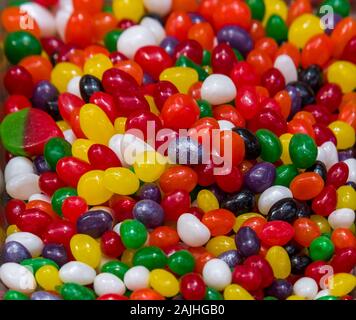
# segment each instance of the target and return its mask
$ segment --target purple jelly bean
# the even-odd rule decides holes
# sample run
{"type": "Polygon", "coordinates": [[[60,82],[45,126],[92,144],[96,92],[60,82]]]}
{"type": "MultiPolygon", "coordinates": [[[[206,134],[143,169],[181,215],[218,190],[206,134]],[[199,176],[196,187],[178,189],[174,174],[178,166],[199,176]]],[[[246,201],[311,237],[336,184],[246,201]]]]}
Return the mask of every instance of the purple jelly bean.
{"type": "Polygon", "coordinates": [[[162,208],[157,202],[150,200],[142,200],[138,202],[137,202],[134,207],[132,213],[133,211],[133,217],[142,223],[147,227],[150,228],[154,228],[159,226],[163,224],[164,218],[164,212],[162,208]]]}
{"type": "Polygon", "coordinates": [[[56,295],[45,291],[38,291],[31,294],[31,300],[63,300],[58,296],[56,295]]]}
{"type": "Polygon", "coordinates": [[[51,243],[45,245],[42,251],[42,257],[52,260],[58,264],[58,266],[61,266],[68,262],[68,260],[67,253],[65,247],[61,244],[57,244],[51,243]]]}
{"type": "Polygon", "coordinates": [[[152,183],[147,183],[143,185],[142,185],[139,190],[137,194],[138,199],[141,200],[151,200],[156,202],[159,203],[161,202],[161,192],[159,188],[156,184],[152,183]]]}
{"type": "Polygon", "coordinates": [[[294,86],[287,85],[286,88],[285,88],[289,95],[291,99],[291,110],[289,115],[288,120],[291,120],[295,114],[301,110],[301,102],[302,102],[300,93],[297,90],[294,86]]]}
{"type": "Polygon", "coordinates": [[[241,54],[245,56],[253,49],[254,45],[253,41],[251,37],[248,32],[241,28],[235,25],[228,25],[219,30],[217,34],[217,38],[219,43],[227,43],[233,48],[238,50],[241,54]]]}
{"type": "Polygon", "coordinates": [[[22,245],[21,243],[15,241],[11,241],[6,243],[5,243],[2,250],[2,259],[1,259],[4,263],[9,262],[19,263],[26,259],[30,259],[31,255],[27,248],[22,245]]]}
{"type": "Polygon", "coordinates": [[[353,148],[349,148],[351,149],[342,150],[338,152],[338,157],[339,161],[343,161],[348,159],[356,157],[355,156],[355,149],[353,148]]]}
{"type": "Polygon", "coordinates": [[[258,254],[258,253],[260,249],[260,241],[256,233],[252,228],[248,227],[241,227],[235,236],[235,241],[236,245],[239,250],[239,251],[243,256],[248,257],[252,255],[258,254]]]}
{"type": "Polygon", "coordinates": [[[40,174],[51,171],[51,169],[45,159],[44,156],[40,155],[36,157],[35,158],[33,162],[34,168],[36,173],[40,175],[40,174]]]}
{"type": "Polygon", "coordinates": [[[282,279],[277,279],[275,280],[274,280],[270,287],[266,290],[267,295],[275,297],[280,300],[284,300],[285,299],[291,295],[293,291],[293,287],[291,283],[286,280],[282,279]]]}
{"type": "Polygon", "coordinates": [[[160,44],[160,47],[164,49],[171,57],[173,57],[175,52],[176,46],[178,45],[179,41],[177,38],[171,36],[167,36],[169,37],[164,38],[160,44]]]}
{"type": "Polygon", "coordinates": [[[222,260],[227,263],[230,268],[234,268],[237,265],[239,265],[243,263],[243,258],[241,254],[236,250],[228,250],[219,255],[218,258],[222,260]]]}
{"type": "Polygon", "coordinates": [[[32,98],[33,107],[38,108],[44,111],[48,111],[48,105],[47,103],[51,101],[57,100],[59,93],[56,87],[52,85],[49,81],[43,80],[37,83],[34,88],[32,98]]]}
{"type": "Polygon", "coordinates": [[[112,228],[113,219],[111,215],[107,212],[103,210],[96,210],[92,211],[89,211],[78,218],[77,223],[77,229],[78,233],[86,234],[91,236],[94,238],[98,238],[104,233],[112,228]]]}
{"type": "Polygon", "coordinates": [[[275,180],[276,170],[274,165],[268,162],[261,162],[252,167],[244,176],[244,180],[246,187],[255,193],[261,193],[271,186],[275,180]]]}

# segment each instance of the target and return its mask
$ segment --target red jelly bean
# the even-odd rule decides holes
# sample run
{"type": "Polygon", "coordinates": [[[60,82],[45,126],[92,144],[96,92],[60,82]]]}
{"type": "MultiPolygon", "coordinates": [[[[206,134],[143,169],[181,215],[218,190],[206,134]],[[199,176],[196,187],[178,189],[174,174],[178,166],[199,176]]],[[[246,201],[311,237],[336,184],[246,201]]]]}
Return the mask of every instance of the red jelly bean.
{"type": "Polygon", "coordinates": [[[277,221],[270,221],[265,224],[260,234],[260,238],[263,243],[269,246],[282,246],[286,244],[293,238],[294,234],[294,230],[292,226],[288,223],[284,221],[280,221],[276,220],[277,221]]]}

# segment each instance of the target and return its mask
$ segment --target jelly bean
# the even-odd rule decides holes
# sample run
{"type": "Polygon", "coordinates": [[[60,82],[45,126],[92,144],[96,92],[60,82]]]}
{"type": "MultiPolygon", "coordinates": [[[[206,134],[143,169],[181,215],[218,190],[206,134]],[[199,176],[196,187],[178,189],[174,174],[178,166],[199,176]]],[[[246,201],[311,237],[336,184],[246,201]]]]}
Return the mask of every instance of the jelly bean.
{"type": "Polygon", "coordinates": [[[139,181],[135,174],[128,169],[124,168],[110,168],[105,171],[103,178],[103,184],[107,190],[109,190],[114,193],[122,195],[129,195],[134,193],[138,190],[139,186],[139,181]]]}
{"type": "Polygon", "coordinates": [[[144,224],[145,226],[149,228],[153,228],[159,226],[163,224],[164,217],[164,213],[162,207],[158,204],[155,202],[151,200],[142,200],[138,202],[137,202],[133,209],[133,217],[144,224]]]}
{"type": "Polygon", "coordinates": [[[12,234],[6,238],[6,243],[13,241],[17,242],[21,244],[29,251],[32,256],[32,257],[36,257],[40,255],[43,248],[43,243],[41,239],[37,236],[31,233],[27,232],[17,232],[13,234],[12,234]]]}
{"type": "Polygon", "coordinates": [[[206,289],[206,286],[201,276],[197,274],[193,273],[190,273],[185,275],[181,278],[180,287],[180,291],[185,300],[200,300],[204,298],[206,289]]]}
{"type": "Polygon", "coordinates": [[[316,223],[313,221],[307,218],[299,218],[293,223],[294,231],[295,231],[294,240],[300,244],[306,247],[310,246],[310,244],[313,240],[319,236],[320,236],[320,231],[316,223]]]}
{"type": "Polygon", "coordinates": [[[237,215],[248,212],[250,212],[254,206],[255,202],[255,197],[253,193],[251,191],[247,190],[242,190],[242,191],[230,196],[225,200],[222,202],[221,207],[230,211],[237,215]]]}
{"type": "Polygon", "coordinates": [[[51,73],[51,82],[61,93],[66,91],[67,87],[68,84],[71,79],[77,76],[81,76],[82,74],[82,70],[77,66],[71,63],[67,62],[61,62],[56,65],[53,69],[51,73]]]}
{"type": "Polygon", "coordinates": [[[311,242],[310,247],[310,256],[313,261],[320,260],[328,261],[332,256],[334,252],[334,246],[331,240],[325,236],[321,236],[321,237],[316,238],[311,242]]]}
{"type": "Polygon", "coordinates": [[[152,246],[142,248],[136,251],[133,258],[133,264],[134,266],[138,265],[142,265],[148,269],[149,270],[157,269],[160,268],[164,268],[167,264],[167,258],[165,254],[160,248],[152,246]]]}
{"type": "Polygon", "coordinates": [[[122,295],[125,293],[126,289],[122,280],[121,280],[117,277],[109,273],[102,273],[98,275],[97,275],[94,280],[94,289],[95,293],[99,296],[102,296],[106,294],[111,294],[111,293],[115,294],[122,295]]]}
{"type": "Polygon", "coordinates": [[[295,165],[299,168],[307,168],[314,164],[317,157],[317,148],[314,141],[306,134],[294,134],[289,145],[289,152],[292,160],[295,165]]]}
{"type": "Polygon", "coordinates": [[[155,152],[144,152],[146,153],[141,153],[136,156],[136,160],[133,167],[134,167],[135,173],[140,180],[146,182],[153,182],[157,180],[161,177],[164,172],[165,168],[166,160],[159,154],[155,152]]]}
{"type": "Polygon", "coordinates": [[[165,300],[165,298],[163,296],[152,289],[138,289],[140,290],[135,290],[130,296],[130,300],[165,300]]]}
{"type": "MultiPolygon", "coordinates": [[[[70,243],[71,252],[77,261],[85,265],[90,266],[93,268],[97,267],[99,265],[101,254],[100,246],[93,238],[87,235],[81,234],[76,234],[71,238],[70,243]]],[[[95,278],[95,273],[94,276],[95,278]]]]}
{"type": "Polygon", "coordinates": [[[219,259],[213,259],[208,261],[205,265],[203,269],[203,273],[202,273],[205,284],[219,291],[225,288],[231,283],[231,272],[227,264],[223,261],[219,259]]]}
{"type": "Polygon", "coordinates": [[[0,278],[3,283],[10,289],[18,291],[22,293],[32,293],[36,288],[36,281],[33,275],[30,270],[23,266],[19,264],[12,262],[8,262],[3,264],[0,268],[0,278]],[[26,282],[26,286],[22,285],[26,282]]]}
{"type": "Polygon", "coordinates": [[[253,41],[251,37],[248,32],[242,28],[236,25],[228,25],[223,27],[219,30],[217,34],[217,38],[219,43],[227,43],[234,49],[238,50],[243,56],[247,56],[247,55],[253,48],[253,41]]]}
{"type": "Polygon", "coordinates": [[[330,225],[333,229],[340,228],[350,228],[353,223],[354,223],[355,219],[355,214],[353,209],[345,208],[341,208],[343,209],[338,209],[334,211],[329,215],[328,220],[328,221],[330,225]]]}
{"type": "Polygon", "coordinates": [[[329,127],[333,132],[336,137],[337,143],[337,148],[340,149],[345,149],[349,148],[354,145],[355,141],[355,131],[352,126],[342,121],[335,121],[330,124],[329,127]]]}
{"type": "Polygon", "coordinates": [[[65,249],[63,245],[61,244],[46,244],[43,249],[42,251],[42,255],[43,257],[51,260],[57,263],[58,266],[61,266],[68,262],[67,254],[65,249]]]}
{"type": "Polygon", "coordinates": [[[82,234],[87,234],[94,238],[98,238],[104,234],[104,233],[111,228],[113,219],[110,214],[102,210],[92,210],[80,216],[77,221],[77,231],[82,234]]]}
{"type": "Polygon", "coordinates": [[[4,261],[4,263],[8,262],[21,263],[23,260],[31,258],[31,256],[27,248],[20,243],[15,241],[10,241],[5,244],[3,248],[3,252],[2,254],[4,261]]]}
{"type": "Polygon", "coordinates": [[[37,282],[41,287],[47,291],[53,291],[57,288],[56,287],[61,285],[63,283],[62,282],[59,277],[58,269],[50,265],[46,265],[48,266],[43,266],[36,271],[35,276],[37,282]]]}
{"type": "Polygon", "coordinates": [[[259,210],[261,213],[266,215],[269,211],[272,206],[280,200],[285,198],[289,198],[293,196],[292,195],[291,191],[287,188],[282,186],[272,186],[264,191],[261,195],[258,201],[258,206],[259,210]]]}
{"type": "Polygon", "coordinates": [[[144,225],[140,222],[136,220],[125,220],[120,226],[120,233],[122,241],[126,248],[135,249],[139,248],[146,242],[147,238],[147,231],[144,225]]]}
{"type": "Polygon", "coordinates": [[[331,294],[338,297],[346,295],[354,289],[356,285],[356,279],[354,275],[345,273],[339,273],[332,276],[328,283],[329,289],[331,294]]]}
{"type": "Polygon", "coordinates": [[[280,158],[282,151],[281,143],[274,133],[268,130],[263,129],[259,129],[256,133],[257,138],[261,146],[261,158],[266,161],[273,162],[277,161],[280,158]]]}
{"type": "Polygon", "coordinates": [[[355,70],[355,65],[349,62],[345,61],[337,61],[339,62],[334,62],[328,69],[327,77],[329,82],[338,84],[341,88],[344,93],[347,93],[352,91],[355,89],[356,83],[352,76],[355,70]]]}
{"type": "Polygon", "coordinates": [[[307,277],[303,277],[296,282],[293,287],[293,292],[297,295],[306,298],[310,300],[314,299],[316,295],[318,292],[318,286],[314,279],[307,277]]]}
{"type": "Polygon", "coordinates": [[[258,253],[260,248],[260,240],[259,240],[255,231],[248,227],[241,227],[236,234],[235,239],[236,246],[238,247],[242,255],[246,257],[254,255],[258,253]]]}
{"type": "Polygon", "coordinates": [[[127,271],[124,276],[124,283],[127,288],[127,289],[132,290],[132,291],[142,289],[150,287],[149,286],[150,271],[146,268],[143,266],[134,266],[127,271]]]}
{"type": "Polygon", "coordinates": [[[159,203],[161,202],[161,192],[156,184],[151,183],[147,183],[143,185],[142,185],[136,195],[137,195],[138,199],[141,200],[151,200],[156,202],[159,203]]]}
{"type": "MultiPolygon", "coordinates": [[[[245,174],[244,181],[247,187],[252,191],[259,193],[263,192],[267,189],[272,185],[275,178],[275,168],[272,164],[265,162],[261,162],[252,167],[249,171],[245,174]]],[[[263,149],[263,144],[262,147],[263,149]]]]}
{"type": "Polygon", "coordinates": [[[338,201],[337,199],[337,204],[336,208],[338,209],[343,208],[349,208],[355,211],[356,207],[355,194],[355,190],[353,187],[349,186],[343,186],[337,189],[337,191],[338,201]]]}
{"type": "Polygon", "coordinates": [[[143,2],[146,9],[151,13],[157,14],[161,16],[165,16],[171,10],[172,6],[172,1],[170,0],[161,1],[153,0],[144,0],[143,2]]]}
{"type": "Polygon", "coordinates": [[[331,212],[335,210],[337,202],[337,198],[336,191],[334,187],[330,185],[328,185],[322,190],[318,196],[313,199],[312,206],[313,211],[317,214],[323,216],[328,216],[331,212]]]}
{"type": "Polygon", "coordinates": [[[224,299],[227,300],[254,300],[250,293],[241,286],[236,284],[232,284],[225,287],[224,292],[224,299]]]}
{"type": "Polygon", "coordinates": [[[206,243],[210,238],[210,233],[209,229],[194,216],[191,214],[182,214],[179,218],[177,224],[177,230],[178,234],[182,241],[192,247],[198,247],[206,243]]]}
{"type": "Polygon", "coordinates": [[[169,272],[165,270],[161,269],[155,269],[150,273],[149,278],[149,282],[153,289],[157,291],[160,294],[166,297],[172,297],[176,295],[179,291],[179,284],[175,277],[169,272]]]}
{"type": "Polygon", "coordinates": [[[318,174],[310,172],[306,172],[308,173],[303,173],[294,178],[291,183],[290,187],[294,197],[299,200],[307,200],[315,198],[322,190],[324,185],[324,181],[322,179],[318,174]]]}
{"type": "Polygon", "coordinates": [[[204,211],[204,212],[208,212],[212,210],[215,210],[219,208],[219,204],[218,201],[215,196],[211,191],[207,190],[200,190],[197,196],[197,201],[198,207],[204,211]]]}
{"type": "Polygon", "coordinates": [[[233,226],[235,222],[235,218],[233,214],[229,211],[224,209],[214,209],[216,210],[212,210],[205,213],[202,218],[202,222],[208,227],[210,231],[213,236],[223,235],[229,233],[232,229],[233,226]]]}
{"type": "Polygon", "coordinates": [[[294,235],[294,231],[292,227],[287,222],[283,221],[270,221],[264,225],[260,235],[262,242],[270,246],[282,246],[289,242],[293,237],[294,235]]]}
{"type": "Polygon", "coordinates": [[[185,250],[181,250],[176,252],[169,256],[168,261],[168,267],[175,273],[179,275],[184,275],[189,273],[193,271],[195,266],[195,260],[191,253],[189,251],[185,250]]]}
{"type": "Polygon", "coordinates": [[[84,286],[74,283],[67,283],[60,286],[59,291],[60,295],[62,296],[64,300],[95,300],[95,296],[94,292],[90,289],[84,286]]]}
{"type": "Polygon", "coordinates": [[[206,249],[208,253],[212,254],[214,256],[218,256],[223,253],[230,250],[235,250],[236,246],[234,241],[231,237],[225,236],[219,236],[212,238],[206,245],[206,249]]]}
{"type": "Polygon", "coordinates": [[[291,266],[289,258],[287,253],[283,247],[278,246],[274,246],[267,250],[266,259],[269,263],[273,271],[274,277],[280,279],[284,279],[288,277],[291,271],[291,266]]]}

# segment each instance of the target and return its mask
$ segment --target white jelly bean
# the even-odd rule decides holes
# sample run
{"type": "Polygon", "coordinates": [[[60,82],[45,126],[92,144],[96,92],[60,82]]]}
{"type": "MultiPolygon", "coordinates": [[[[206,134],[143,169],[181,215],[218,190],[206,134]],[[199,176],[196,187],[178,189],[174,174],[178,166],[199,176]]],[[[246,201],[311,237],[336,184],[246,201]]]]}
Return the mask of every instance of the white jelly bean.
{"type": "Polygon", "coordinates": [[[339,228],[350,228],[354,222],[355,220],[355,214],[354,210],[347,208],[343,208],[333,211],[328,217],[328,222],[330,226],[334,229],[339,228]]]}
{"type": "Polygon", "coordinates": [[[122,295],[125,293],[126,289],[124,284],[123,281],[116,276],[110,273],[102,273],[98,275],[97,275],[94,280],[94,290],[97,295],[100,296],[107,294],[117,294],[122,295]]]}
{"type": "Polygon", "coordinates": [[[8,236],[5,241],[6,243],[11,241],[15,241],[21,243],[30,253],[33,258],[38,257],[42,252],[44,245],[42,239],[37,236],[31,233],[27,232],[17,232],[8,236]]]}
{"type": "Polygon", "coordinates": [[[64,131],[63,132],[63,133],[65,140],[71,144],[75,143],[74,142],[77,138],[74,133],[73,130],[69,129],[64,131]]]}
{"type": "Polygon", "coordinates": [[[202,274],[204,281],[206,285],[215,289],[219,291],[222,290],[231,283],[232,277],[231,271],[229,267],[226,262],[220,259],[210,259],[204,266],[202,274]]]}
{"type": "Polygon", "coordinates": [[[29,173],[34,173],[34,169],[32,161],[27,158],[20,156],[13,158],[9,160],[5,167],[4,173],[5,183],[9,182],[11,179],[19,175],[23,175],[29,173]]]}
{"type": "Polygon", "coordinates": [[[59,276],[61,280],[65,283],[74,283],[82,285],[88,285],[93,283],[96,276],[96,272],[93,268],[86,264],[79,261],[72,261],[65,264],[60,268],[59,272],[59,276]]]}
{"type": "Polygon", "coordinates": [[[332,142],[328,141],[318,147],[318,151],[317,160],[322,161],[325,165],[328,170],[332,165],[333,165],[338,162],[338,153],[336,147],[332,142]]]}
{"type": "Polygon", "coordinates": [[[291,198],[293,197],[292,193],[289,188],[282,186],[276,185],[278,186],[273,186],[265,190],[261,195],[258,201],[258,208],[261,213],[265,215],[267,215],[271,207],[277,202],[282,199],[287,198],[291,198]]]}
{"type": "Polygon", "coordinates": [[[349,169],[349,173],[347,181],[348,182],[350,181],[356,183],[356,159],[352,158],[351,158],[344,161],[342,162],[346,163],[349,169]]]}
{"type": "Polygon", "coordinates": [[[127,271],[124,276],[124,283],[127,288],[132,291],[147,288],[149,287],[149,275],[150,273],[148,269],[142,266],[134,266],[127,271]]]}
{"type": "Polygon", "coordinates": [[[0,278],[4,285],[10,289],[18,291],[24,293],[32,293],[36,288],[36,281],[31,271],[25,267],[19,264],[10,262],[3,264],[0,268],[0,278]]]}
{"type": "Polygon", "coordinates": [[[51,203],[51,199],[46,195],[42,194],[34,194],[30,196],[28,200],[29,202],[38,200],[43,201],[49,203],[51,203]]]}
{"type": "Polygon", "coordinates": [[[205,79],[202,85],[201,90],[201,96],[203,100],[205,100],[214,105],[217,105],[227,103],[235,99],[237,93],[236,88],[234,84],[230,78],[224,75],[220,74],[212,74],[205,79]]]}
{"type": "Polygon", "coordinates": [[[26,12],[29,16],[35,20],[39,27],[41,32],[41,36],[43,37],[47,37],[55,35],[56,31],[56,23],[54,17],[51,12],[44,7],[34,2],[30,2],[32,3],[27,3],[23,4],[19,7],[22,12],[26,12]]]}
{"type": "Polygon", "coordinates": [[[35,174],[31,173],[26,173],[28,174],[18,175],[9,180],[6,184],[6,190],[9,195],[13,198],[21,200],[28,200],[30,196],[37,193],[41,193],[38,182],[39,180],[39,176],[35,174]]]}
{"type": "Polygon", "coordinates": [[[154,45],[158,44],[156,40],[155,36],[149,29],[145,27],[140,25],[136,25],[129,28],[124,31],[119,38],[117,44],[117,50],[124,54],[129,58],[132,59],[137,51],[141,48],[145,46],[154,45]]]}
{"type": "Polygon", "coordinates": [[[317,295],[314,298],[314,300],[316,300],[320,298],[325,296],[329,296],[331,295],[329,290],[328,289],[324,289],[324,290],[319,291],[317,295]]]}
{"type": "Polygon", "coordinates": [[[57,31],[59,35],[62,40],[65,40],[65,32],[67,24],[69,19],[72,14],[72,11],[64,9],[62,9],[57,12],[55,17],[56,27],[57,31]]]}
{"type": "Polygon", "coordinates": [[[195,216],[191,214],[185,213],[180,216],[177,222],[177,231],[180,238],[184,243],[192,247],[198,247],[204,245],[210,238],[210,232],[208,228],[195,216]]]}
{"type": "Polygon", "coordinates": [[[66,10],[72,12],[73,10],[73,1],[71,0],[59,0],[58,3],[58,8],[62,10],[66,10]]]}
{"type": "Polygon", "coordinates": [[[274,63],[274,68],[278,69],[281,72],[285,79],[285,83],[287,84],[291,82],[296,81],[298,77],[296,68],[294,63],[290,56],[284,54],[277,57],[274,63]]]}
{"type": "Polygon", "coordinates": [[[67,87],[67,92],[77,96],[77,97],[82,98],[80,91],[80,85],[79,85],[81,78],[81,76],[77,76],[75,77],[74,77],[68,82],[67,87]]]}
{"type": "Polygon", "coordinates": [[[148,12],[157,14],[161,16],[165,16],[166,15],[170,12],[172,5],[172,0],[144,0],[144,5],[148,12]]]}
{"type": "Polygon", "coordinates": [[[318,285],[314,279],[309,277],[302,277],[294,283],[293,290],[295,295],[301,296],[310,300],[311,300],[317,295],[318,291],[318,285]]]}
{"type": "Polygon", "coordinates": [[[220,130],[230,130],[234,128],[235,126],[232,122],[225,120],[219,120],[218,122],[220,130]]]}
{"type": "Polygon", "coordinates": [[[166,35],[165,31],[161,24],[155,19],[148,17],[144,17],[139,24],[149,29],[155,37],[158,44],[162,42],[166,35]]]}

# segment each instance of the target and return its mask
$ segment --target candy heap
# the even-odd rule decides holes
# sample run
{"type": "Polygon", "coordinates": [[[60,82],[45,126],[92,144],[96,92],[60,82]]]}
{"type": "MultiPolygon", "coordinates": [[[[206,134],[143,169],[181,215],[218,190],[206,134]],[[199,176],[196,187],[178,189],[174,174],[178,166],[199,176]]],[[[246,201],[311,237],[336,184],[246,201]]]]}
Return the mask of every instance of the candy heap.
{"type": "Polygon", "coordinates": [[[5,116],[0,126],[1,141],[7,152],[7,163],[4,170],[7,228],[1,255],[0,280],[7,288],[3,300],[84,299],[115,300],[177,299],[196,300],[288,299],[349,300],[356,283],[352,270],[356,265],[355,211],[356,207],[356,161],[355,156],[356,92],[356,20],[350,16],[350,2],[346,0],[324,0],[314,12],[310,0],[294,0],[289,9],[283,0],[114,0],[111,7],[104,5],[103,0],[38,0],[34,1],[13,1],[1,12],[1,21],[7,33],[4,43],[5,54],[11,65],[5,74],[4,85],[9,95],[4,104],[5,116]],[[324,5],[334,10],[326,20],[324,5]]]}

